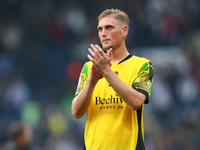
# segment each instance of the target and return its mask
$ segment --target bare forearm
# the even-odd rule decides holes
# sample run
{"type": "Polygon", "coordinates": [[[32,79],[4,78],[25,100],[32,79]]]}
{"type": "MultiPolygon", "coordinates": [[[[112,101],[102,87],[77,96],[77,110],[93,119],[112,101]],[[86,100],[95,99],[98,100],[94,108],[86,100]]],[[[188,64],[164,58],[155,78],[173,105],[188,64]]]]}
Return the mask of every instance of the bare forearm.
{"type": "Polygon", "coordinates": [[[88,108],[90,104],[91,99],[94,88],[97,82],[98,81],[91,80],[89,77],[88,81],[87,81],[85,86],[79,94],[80,95],[78,95],[73,99],[72,104],[72,112],[73,116],[77,119],[82,117],[84,115],[88,108]]]}
{"type": "Polygon", "coordinates": [[[146,97],[145,96],[144,94],[138,92],[134,89],[128,85],[123,81],[109,68],[103,74],[103,75],[108,82],[115,91],[124,101],[126,103],[133,109],[135,110],[139,109],[144,102],[146,97]]]}

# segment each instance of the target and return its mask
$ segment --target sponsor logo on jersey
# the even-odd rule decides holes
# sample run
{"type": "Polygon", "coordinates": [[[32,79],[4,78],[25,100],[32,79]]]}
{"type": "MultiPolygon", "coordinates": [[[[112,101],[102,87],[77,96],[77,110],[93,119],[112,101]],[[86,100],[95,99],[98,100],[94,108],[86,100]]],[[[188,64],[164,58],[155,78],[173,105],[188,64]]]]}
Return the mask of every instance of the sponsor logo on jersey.
{"type": "Polygon", "coordinates": [[[125,107],[122,105],[115,105],[118,104],[122,104],[123,102],[123,101],[119,96],[115,96],[111,95],[111,96],[107,98],[97,97],[95,99],[95,105],[100,106],[99,109],[122,109],[125,107]]]}

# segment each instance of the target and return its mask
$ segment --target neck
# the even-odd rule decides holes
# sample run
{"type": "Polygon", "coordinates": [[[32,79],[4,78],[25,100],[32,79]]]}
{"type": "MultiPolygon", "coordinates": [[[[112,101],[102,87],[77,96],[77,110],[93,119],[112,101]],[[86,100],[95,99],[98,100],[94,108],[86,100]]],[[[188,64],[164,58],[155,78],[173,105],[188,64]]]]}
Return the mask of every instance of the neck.
{"type": "Polygon", "coordinates": [[[117,63],[124,59],[125,58],[129,55],[129,53],[126,48],[126,47],[122,48],[114,49],[112,51],[112,61],[113,63],[117,63]]]}

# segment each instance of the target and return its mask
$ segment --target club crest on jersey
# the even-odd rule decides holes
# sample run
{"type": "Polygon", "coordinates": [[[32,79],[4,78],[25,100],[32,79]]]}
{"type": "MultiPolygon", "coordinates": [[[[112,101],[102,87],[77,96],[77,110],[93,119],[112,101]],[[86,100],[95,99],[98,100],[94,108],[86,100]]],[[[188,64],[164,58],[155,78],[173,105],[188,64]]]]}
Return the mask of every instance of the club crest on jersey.
{"type": "Polygon", "coordinates": [[[151,80],[150,82],[149,78],[144,86],[144,88],[146,88],[147,90],[151,90],[150,89],[152,85],[151,80]]]}
{"type": "Polygon", "coordinates": [[[85,75],[81,74],[83,75],[80,75],[80,77],[78,83],[77,89],[75,95],[75,96],[79,94],[83,88],[85,83],[85,75]]]}

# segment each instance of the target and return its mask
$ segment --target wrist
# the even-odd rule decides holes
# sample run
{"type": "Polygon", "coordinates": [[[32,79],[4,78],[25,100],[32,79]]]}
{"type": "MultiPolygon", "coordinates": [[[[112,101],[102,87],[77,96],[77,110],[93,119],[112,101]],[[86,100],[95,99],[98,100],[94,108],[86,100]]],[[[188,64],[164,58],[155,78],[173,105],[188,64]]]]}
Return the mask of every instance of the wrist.
{"type": "Polygon", "coordinates": [[[97,83],[99,79],[97,78],[93,78],[89,77],[87,81],[88,82],[93,85],[97,85],[95,84],[97,83]]]}
{"type": "Polygon", "coordinates": [[[106,76],[111,72],[109,71],[111,71],[113,70],[109,67],[107,67],[107,68],[103,70],[101,74],[105,77],[106,76]]]}

